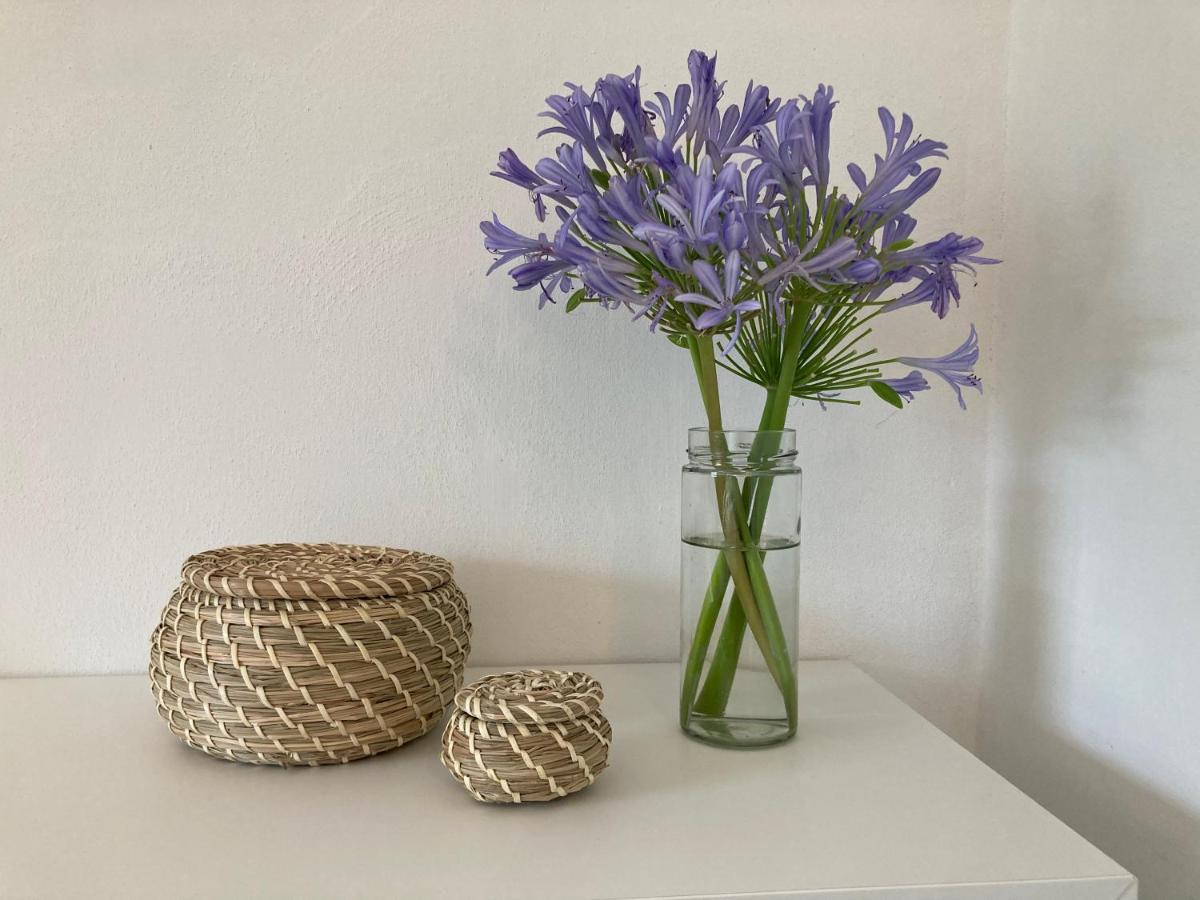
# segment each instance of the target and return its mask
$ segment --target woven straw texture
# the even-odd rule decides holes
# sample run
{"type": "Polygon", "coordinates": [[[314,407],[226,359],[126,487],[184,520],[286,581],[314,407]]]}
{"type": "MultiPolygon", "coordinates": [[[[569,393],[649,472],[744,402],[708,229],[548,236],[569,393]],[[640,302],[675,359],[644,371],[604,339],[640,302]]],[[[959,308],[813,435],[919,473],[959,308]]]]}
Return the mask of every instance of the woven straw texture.
{"type": "Polygon", "coordinates": [[[582,673],[530,669],[487,677],[459,691],[454,698],[456,708],[442,737],[442,763],[475,799],[483,802],[516,803],[555,800],[590,786],[607,765],[612,736],[611,726],[599,708],[604,694],[598,682],[582,673]]]}
{"type": "Polygon", "coordinates": [[[423,735],[435,727],[461,685],[471,640],[467,600],[452,580],[451,564],[437,557],[387,548],[329,544],[280,544],[223,548],[191,557],[151,639],[150,677],[160,713],[173,732],[188,745],[222,759],[284,766],[341,763],[377,754],[423,735]]]}

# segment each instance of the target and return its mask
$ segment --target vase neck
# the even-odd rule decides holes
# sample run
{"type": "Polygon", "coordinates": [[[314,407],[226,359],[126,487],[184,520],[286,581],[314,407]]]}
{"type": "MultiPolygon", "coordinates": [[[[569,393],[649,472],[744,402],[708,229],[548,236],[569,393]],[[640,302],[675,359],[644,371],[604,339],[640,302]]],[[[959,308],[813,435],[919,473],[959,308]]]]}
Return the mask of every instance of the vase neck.
{"type": "Polygon", "coordinates": [[[751,469],[772,468],[783,465],[792,465],[796,456],[796,437],[794,429],[768,430],[744,430],[736,429],[713,431],[703,428],[691,428],[688,433],[688,456],[691,463],[706,466],[734,469],[751,469]]]}

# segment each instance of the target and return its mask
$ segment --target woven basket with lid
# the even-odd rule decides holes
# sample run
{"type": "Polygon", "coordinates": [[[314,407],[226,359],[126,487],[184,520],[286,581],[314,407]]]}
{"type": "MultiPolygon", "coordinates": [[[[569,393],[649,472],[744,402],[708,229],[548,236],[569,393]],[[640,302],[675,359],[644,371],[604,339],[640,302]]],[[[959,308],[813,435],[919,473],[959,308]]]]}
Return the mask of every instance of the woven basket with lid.
{"type": "Polygon", "coordinates": [[[471,631],[466,599],[453,581],[451,564],[437,556],[390,548],[332,544],[277,544],[230,547],[198,554],[185,562],[180,581],[152,637],[150,675],[159,711],[173,732],[188,745],[222,759],[287,766],[348,762],[397,747],[434,729],[462,683],[471,631]]]}
{"type": "Polygon", "coordinates": [[[519,803],[554,800],[587,788],[607,766],[613,731],[599,707],[604,696],[600,684],[586,673],[528,669],[485,677],[458,692],[454,700],[456,708],[442,735],[442,765],[480,802],[519,803]]]}

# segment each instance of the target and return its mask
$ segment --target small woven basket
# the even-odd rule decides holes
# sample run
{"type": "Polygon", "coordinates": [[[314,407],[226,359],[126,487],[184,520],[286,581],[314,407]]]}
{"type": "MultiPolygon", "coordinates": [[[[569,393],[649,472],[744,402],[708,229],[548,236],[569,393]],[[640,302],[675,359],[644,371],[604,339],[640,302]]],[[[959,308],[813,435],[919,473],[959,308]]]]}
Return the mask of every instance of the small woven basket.
{"type": "Polygon", "coordinates": [[[459,691],[454,698],[456,708],[442,736],[442,763],[475,799],[484,802],[515,803],[555,800],[590,786],[607,765],[612,735],[610,724],[599,709],[604,694],[598,682],[584,673],[529,669],[486,677],[459,691]]]}
{"type": "Polygon", "coordinates": [[[186,745],[223,759],[279,766],[342,763],[390,750],[435,728],[463,680],[471,630],[466,599],[452,580],[452,567],[445,559],[410,551],[336,544],[281,544],[231,547],[198,554],[185,562],[181,579],[152,636],[149,672],[160,715],[186,745]]]}

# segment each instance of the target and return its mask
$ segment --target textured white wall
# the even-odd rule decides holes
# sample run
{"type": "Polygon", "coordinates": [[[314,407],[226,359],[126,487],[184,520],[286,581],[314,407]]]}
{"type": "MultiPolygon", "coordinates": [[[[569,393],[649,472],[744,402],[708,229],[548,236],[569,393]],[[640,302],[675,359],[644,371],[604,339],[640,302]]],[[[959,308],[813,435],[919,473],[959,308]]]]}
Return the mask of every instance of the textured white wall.
{"type": "MultiPolygon", "coordinates": [[[[185,555],[203,548],[245,541],[332,539],[420,547],[452,557],[475,608],[477,661],[673,659],[677,652],[678,473],[687,429],[701,417],[687,356],[618,314],[539,312],[500,277],[487,281],[477,222],[494,208],[512,224],[533,223],[521,192],[487,176],[501,147],[532,155],[542,98],[560,84],[642,64],[647,85],[674,86],[692,46],[715,49],[734,94],[752,77],[790,95],[831,81],[838,90],[834,159],[867,161],[880,143],[875,105],[912,112],[921,130],[951,143],[951,164],[921,214],[924,235],[954,228],[999,237],[1007,3],[917,2],[895,15],[893,3],[640,3],[0,4],[0,544],[6,586],[0,594],[0,674],[141,670],[149,632],[185,555]]],[[[985,398],[963,414],[944,390],[900,414],[876,402],[856,410],[795,409],[806,476],[804,653],[853,656],[958,738],[972,739],[978,684],[985,398]]],[[[991,340],[987,279],[962,312],[940,324],[916,312],[884,338],[885,349],[928,355],[955,347],[973,319],[991,340]]],[[[729,424],[757,421],[758,396],[730,386],[729,424]]]]}
{"type": "Polygon", "coordinates": [[[1016,3],[1010,40],[1008,252],[992,414],[988,656],[979,749],[985,759],[1140,877],[1147,900],[1183,900],[1200,896],[1200,484],[1195,463],[1200,440],[1198,339],[1200,318],[1193,264],[1200,225],[1200,187],[1194,162],[1200,138],[1200,96],[1193,73],[1200,50],[1200,7],[1180,1],[1098,6],[1087,2],[1030,3],[1016,3]]]}

